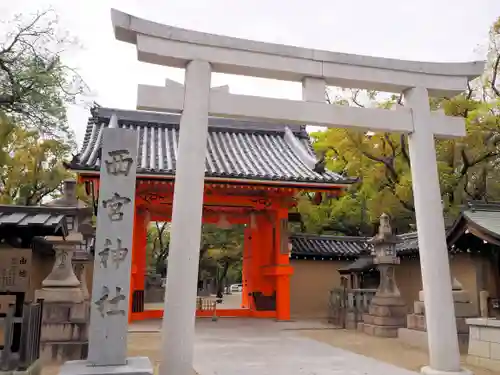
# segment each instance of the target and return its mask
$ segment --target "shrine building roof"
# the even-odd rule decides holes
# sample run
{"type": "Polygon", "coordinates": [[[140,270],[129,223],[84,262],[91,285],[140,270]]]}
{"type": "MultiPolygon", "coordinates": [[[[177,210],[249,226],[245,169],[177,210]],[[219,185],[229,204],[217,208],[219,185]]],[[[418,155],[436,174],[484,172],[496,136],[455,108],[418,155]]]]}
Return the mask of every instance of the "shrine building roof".
{"type": "Polygon", "coordinates": [[[63,208],[58,208],[39,206],[26,206],[0,205],[0,240],[5,240],[8,242],[12,240],[21,241],[24,247],[28,247],[34,236],[46,236],[50,235],[57,236],[66,236],[68,232],[66,219],[66,215],[73,211],[63,208]]]}
{"type": "Polygon", "coordinates": [[[455,221],[453,225],[448,232],[448,245],[456,245],[459,247],[477,249],[485,244],[490,243],[500,247],[500,202],[495,202],[487,203],[475,201],[471,201],[464,206],[459,216],[455,221]],[[473,240],[474,237],[478,240],[473,240]]]}
{"type": "MultiPolygon", "coordinates": [[[[290,183],[302,185],[315,185],[340,187],[353,183],[355,179],[345,177],[324,169],[324,165],[316,160],[305,126],[265,123],[210,117],[206,159],[205,166],[207,180],[217,180],[249,182],[259,181],[263,183],[290,183]]],[[[116,114],[120,128],[137,130],[139,134],[137,178],[173,178],[176,168],[180,115],[149,112],[120,110],[99,107],[93,109],[86,130],[83,145],[78,155],[66,166],[82,175],[98,173],[101,160],[100,149],[103,129],[108,127],[112,115],[116,114]]]]}
{"type": "MultiPolygon", "coordinates": [[[[500,246],[500,202],[494,202],[488,203],[473,201],[466,204],[452,225],[447,229],[446,234],[449,253],[466,252],[480,252],[490,250],[492,246],[496,247],[500,246]]],[[[327,259],[338,258],[345,259],[364,255],[370,248],[367,242],[368,237],[331,236],[327,235],[302,234],[290,234],[290,240],[292,244],[292,256],[297,259],[327,259]]],[[[398,235],[400,242],[396,246],[396,253],[401,256],[418,256],[419,245],[416,231],[398,235]]]]}
{"type": "Polygon", "coordinates": [[[369,249],[368,237],[340,236],[294,233],[290,235],[290,241],[292,245],[292,256],[302,257],[311,258],[309,257],[329,258],[333,257],[356,258],[361,254],[369,249]]]}
{"type": "MultiPolygon", "coordinates": [[[[292,256],[305,259],[316,258],[356,258],[364,254],[369,254],[371,250],[372,245],[368,243],[369,237],[320,235],[310,234],[295,233],[290,235],[290,240],[292,244],[292,256]]],[[[416,231],[404,234],[398,235],[400,242],[396,244],[396,251],[398,255],[406,255],[418,252],[418,241],[416,231]]]]}

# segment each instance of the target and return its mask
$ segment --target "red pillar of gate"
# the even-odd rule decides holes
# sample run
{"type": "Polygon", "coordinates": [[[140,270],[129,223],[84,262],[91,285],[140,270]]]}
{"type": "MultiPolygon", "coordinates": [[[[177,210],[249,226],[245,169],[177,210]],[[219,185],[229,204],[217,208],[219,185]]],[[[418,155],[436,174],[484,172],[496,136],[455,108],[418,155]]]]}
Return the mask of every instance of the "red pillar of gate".
{"type": "Polygon", "coordinates": [[[249,308],[249,298],[248,294],[250,289],[249,288],[250,271],[251,261],[251,251],[252,231],[250,227],[246,227],[244,231],[244,244],[243,248],[242,271],[242,295],[241,308],[249,308]]]}
{"type": "Polygon", "coordinates": [[[293,272],[293,269],[290,265],[289,253],[288,248],[288,243],[284,243],[282,239],[287,237],[287,233],[283,233],[283,230],[287,231],[287,228],[281,228],[281,221],[288,218],[288,209],[280,209],[276,211],[275,231],[276,230],[273,247],[275,259],[274,275],[276,279],[276,319],[285,321],[290,320],[290,277],[293,272]]]}
{"type": "Polygon", "coordinates": [[[147,212],[137,207],[136,207],[134,219],[134,227],[132,253],[131,278],[130,302],[129,317],[129,321],[131,321],[131,314],[135,312],[142,312],[144,308],[144,294],[145,284],[146,262],[147,229],[149,222],[147,212]]]}

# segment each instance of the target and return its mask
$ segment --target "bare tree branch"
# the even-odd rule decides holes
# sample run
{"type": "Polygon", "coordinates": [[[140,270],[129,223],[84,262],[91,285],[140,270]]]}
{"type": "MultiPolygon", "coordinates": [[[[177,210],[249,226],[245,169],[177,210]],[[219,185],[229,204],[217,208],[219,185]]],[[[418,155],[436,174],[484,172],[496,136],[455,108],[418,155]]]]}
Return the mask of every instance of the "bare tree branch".
{"type": "Polygon", "coordinates": [[[493,70],[491,83],[491,87],[497,97],[500,97],[500,92],[498,88],[496,86],[496,82],[498,74],[498,72],[500,64],[500,54],[498,54],[495,61],[493,65],[493,70]]]}

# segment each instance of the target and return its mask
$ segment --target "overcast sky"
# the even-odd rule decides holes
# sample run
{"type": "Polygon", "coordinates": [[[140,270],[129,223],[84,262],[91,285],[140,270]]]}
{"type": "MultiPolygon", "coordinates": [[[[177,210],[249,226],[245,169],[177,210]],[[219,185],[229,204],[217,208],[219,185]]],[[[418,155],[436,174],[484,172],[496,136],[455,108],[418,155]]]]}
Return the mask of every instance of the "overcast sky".
{"type": "MultiPolygon", "coordinates": [[[[66,57],[67,63],[77,68],[93,92],[93,99],[103,106],[130,109],[135,108],[137,83],[162,85],[167,77],[179,81],[183,81],[183,71],[136,62],[135,46],[115,41],[110,20],[110,9],[115,8],[141,17],[175,26],[242,38],[350,53],[424,61],[465,61],[482,59],[490,25],[500,14],[500,0],[423,0],[413,1],[391,0],[160,0],[22,0],[12,1],[0,0],[0,14],[3,21],[16,13],[29,13],[52,6],[60,16],[61,25],[80,40],[83,48],[66,57]]],[[[212,86],[229,84],[231,92],[245,94],[298,99],[301,95],[299,84],[224,75],[213,75],[212,86]]],[[[69,119],[80,143],[84,134],[88,113],[85,109],[77,107],[69,109],[69,119]]]]}

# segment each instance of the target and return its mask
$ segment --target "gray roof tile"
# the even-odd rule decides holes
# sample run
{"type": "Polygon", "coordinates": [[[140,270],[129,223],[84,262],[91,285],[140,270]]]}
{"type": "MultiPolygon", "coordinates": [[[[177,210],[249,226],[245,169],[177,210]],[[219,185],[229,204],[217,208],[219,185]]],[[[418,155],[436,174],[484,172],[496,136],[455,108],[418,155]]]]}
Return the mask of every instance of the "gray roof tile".
{"type": "MultiPolygon", "coordinates": [[[[353,179],[345,178],[333,172],[318,173],[309,168],[284,138],[285,130],[284,125],[258,123],[218,118],[210,118],[205,168],[207,177],[235,179],[287,181],[296,183],[347,184],[352,183],[353,179]]],[[[100,147],[103,129],[107,127],[112,114],[117,113],[119,128],[134,129],[139,133],[138,154],[138,175],[174,176],[176,167],[180,116],[173,114],[161,114],[137,111],[125,111],[102,108],[98,108],[93,110],[93,116],[89,121],[81,152],[68,167],[75,170],[98,170],[100,163],[100,147]]],[[[310,154],[314,157],[305,126],[289,126],[296,137],[310,154]]]]}
{"type": "MultiPolygon", "coordinates": [[[[290,235],[290,240],[292,244],[292,255],[311,257],[311,256],[328,257],[357,257],[362,254],[367,253],[371,250],[371,245],[367,242],[369,238],[365,237],[335,236],[295,233],[290,235]]],[[[396,250],[398,254],[404,254],[418,252],[418,241],[416,232],[402,234],[397,237],[402,241],[396,245],[396,250]]]]}
{"type": "Polygon", "coordinates": [[[463,212],[464,217],[468,220],[474,223],[486,231],[498,236],[500,235],[500,210],[495,210],[487,211],[483,209],[475,210],[468,210],[463,212]]]}
{"type": "Polygon", "coordinates": [[[64,214],[56,212],[43,212],[47,210],[43,207],[6,206],[0,206],[0,232],[6,234],[10,233],[15,228],[19,230],[36,230],[38,235],[67,235],[67,226],[65,216],[64,214]]]}
{"type": "Polygon", "coordinates": [[[488,203],[477,201],[471,201],[464,207],[461,213],[453,225],[448,231],[449,243],[452,244],[460,238],[469,227],[474,227],[477,232],[474,236],[482,237],[478,232],[500,239],[500,202],[494,202],[488,203]]]}
{"type": "Polygon", "coordinates": [[[292,255],[303,256],[336,257],[358,257],[360,254],[369,249],[368,238],[362,237],[335,236],[323,235],[315,235],[309,234],[295,233],[290,235],[290,240],[292,244],[292,255]]]}

